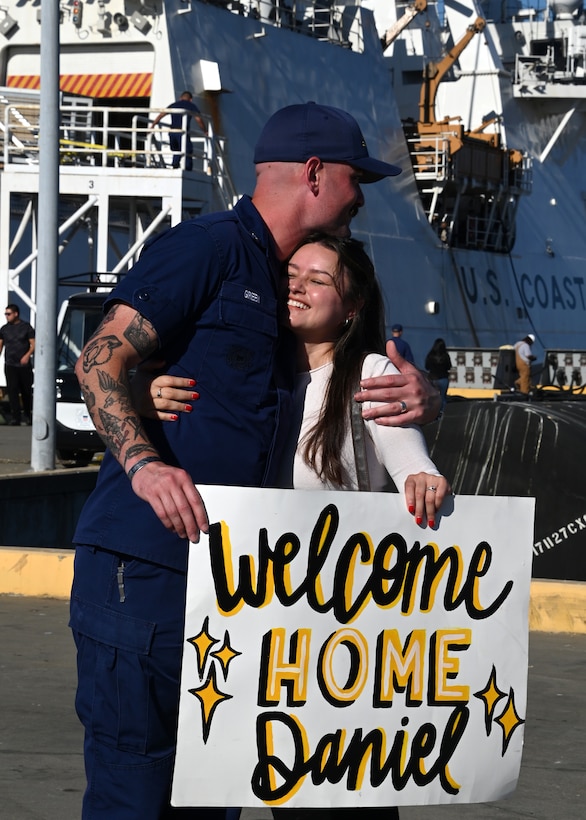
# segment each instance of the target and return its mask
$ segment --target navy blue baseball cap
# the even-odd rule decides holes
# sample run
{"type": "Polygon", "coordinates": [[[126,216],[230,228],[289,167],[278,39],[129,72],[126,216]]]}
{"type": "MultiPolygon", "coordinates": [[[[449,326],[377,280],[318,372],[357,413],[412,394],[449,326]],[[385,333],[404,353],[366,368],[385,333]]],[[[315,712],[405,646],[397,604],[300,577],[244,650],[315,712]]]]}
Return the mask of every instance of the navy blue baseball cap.
{"type": "Polygon", "coordinates": [[[314,155],[323,161],[348,164],[364,172],[361,182],[372,183],[389,176],[395,176],[401,173],[401,168],[370,157],[365,140],[356,120],[348,113],[340,109],[311,102],[286,107],[279,110],[268,120],[255,147],[254,163],[275,162],[304,162],[314,155]]]}

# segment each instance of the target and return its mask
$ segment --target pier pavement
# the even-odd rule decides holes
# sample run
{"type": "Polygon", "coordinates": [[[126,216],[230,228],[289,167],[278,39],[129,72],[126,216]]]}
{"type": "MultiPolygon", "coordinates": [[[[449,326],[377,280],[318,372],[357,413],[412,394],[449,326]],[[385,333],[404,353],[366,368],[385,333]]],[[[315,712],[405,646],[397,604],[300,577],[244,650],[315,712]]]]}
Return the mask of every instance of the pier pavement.
{"type": "MultiPolygon", "coordinates": [[[[31,448],[32,426],[11,426],[5,423],[4,417],[0,414],[0,477],[11,476],[29,473],[31,469],[31,448]]],[[[55,470],[59,472],[66,472],[72,469],[64,466],[56,460],[55,470]]],[[[100,461],[96,460],[96,462],[82,469],[89,471],[97,469],[100,461]]]]}
{"type": "MultiPolygon", "coordinates": [[[[82,755],[82,731],[74,711],[75,652],[68,626],[68,603],[62,600],[0,594],[0,816],[5,820],[74,820],[79,817],[84,783],[82,755]]],[[[519,785],[512,797],[495,803],[446,806],[409,807],[400,809],[401,820],[560,820],[583,820],[586,815],[586,698],[583,691],[586,678],[586,635],[530,633],[528,697],[524,747],[519,785]]],[[[272,814],[266,809],[245,809],[241,820],[270,820],[272,814]]]]}
{"type": "MultiPolygon", "coordinates": [[[[73,554],[64,543],[62,550],[29,549],[0,544],[0,817],[4,820],[74,820],[79,817],[83,790],[82,731],[74,711],[75,652],[68,626],[68,592],[73,554]]],[[[524,751],[518,788],[510,798],[490,804],[414,807],[401,808],[401,820],[583,820],[586,816],[586,698],[583,691],[586,678],[586,585],[555,582],[532,582],[528,693],[524,751]]],[[[0,481],[30,473],[30,428],[0,427],[0,481]]],[[[241,820],[271,820],[269,809],[246,809],[241,820]]],[[[67,471],[59,465],[44,477],[48,482],[67,471]]],[[[96,465],[83,469],[96,471],[96,465]]]]}

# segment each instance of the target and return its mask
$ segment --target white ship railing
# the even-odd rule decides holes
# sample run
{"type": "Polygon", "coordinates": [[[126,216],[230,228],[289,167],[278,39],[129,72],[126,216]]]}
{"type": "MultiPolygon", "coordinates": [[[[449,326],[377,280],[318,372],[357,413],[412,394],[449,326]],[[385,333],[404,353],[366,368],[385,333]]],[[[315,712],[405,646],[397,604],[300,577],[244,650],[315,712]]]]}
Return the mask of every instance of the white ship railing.
{"type": "MultiPolygon", "coordinates": [[[[440,183],[448,181],[453,175],[450,159],[450,138],[452,134],[448,132],[436,135],[429,135],[423,134],[407,138],[407,141],[416,179],[421,182],[428,180],[440,183]]],[[[532,186],[532,159],[525,155],[518,166],[511,169],[505,161],[503,165],[503,175],[502,184],[521,193],[530,193],[532,186]]]]}
{"type": "MultiPolygon", "coordinates": [[[[63,104],[60,109],[59,144],[59,162],[62,166],[137,169],[163,169],[170,174],[185,171],[187,159],[192,159],[193,172],[213,177],[227,207],[232,207],[236,194],[224,158],[224,139],[214,134],[211,120],[202,115],[207,128],[204,134],[195,123],[188,137],[186,127],[190,115],[184,116],[181,128],[173,129],[162,123],[153,128],[152,122],[161,109],[145,109],[92,106],[82,110],[75,104],[63,104]],[[173,133],[181,134],[181,150],[174,155],[170,148],[169,139],[173,133]],[[179,167],[173,169],[173,158],[178,155],[179,167]],[[188,155],[187,146],[189,138],[194,153],[188,155]]],[[[40,105],[30,103],[4,104],[3,118],[0,122],[0,140],[4,170],[16,166],[39,166],[40,105]]]]}
{"type": "Polygon", "coordinates": [[[522,159],[521,164],[512,169],[509,182],[511,188],[523,194],[531,194],[533,183],[533,159],[525,153],[522,159]]]}
{"type": "MultiPolygon", "coordinates": [[[[364,42],[361,27],[355,19],[360,7],[358,2],[355,7],[350,7],[345,4],[336,4],[330,0],[314,0],[313,2],[304,0],[204,0],[238,15],[254,18],[265,24],[277,27],[290,29],[302,34],[336,45],[352,49],[361,53],[364,49],[364,42]]],[[[181,11],[186,12],[190,8],[185,8],[181,11]]],[[[182,0],[189,4],[191,0],[182,0]]]]}
{"type": "Polygon", "coordinates": [[[422,135],[408,138],[409,151],[412,159],[415,176],[418,181],[432,180],[437,181],[444,181],[448,179],[449,157],[449,140],[447,135],[431,136],[422,135]]]}
{"type": "Polygon", "coordinates": [[[577,50],[568,50],[565,67],[562,71],[556,64],[552,45],[545,55],[530,55],[516,54],[513,84],[517,86],[544,91],[546,88],[552,90],[552,86],[558,86],[577,85],[582,87],[586,86],[586,48],[583,47],[577,50]]]}

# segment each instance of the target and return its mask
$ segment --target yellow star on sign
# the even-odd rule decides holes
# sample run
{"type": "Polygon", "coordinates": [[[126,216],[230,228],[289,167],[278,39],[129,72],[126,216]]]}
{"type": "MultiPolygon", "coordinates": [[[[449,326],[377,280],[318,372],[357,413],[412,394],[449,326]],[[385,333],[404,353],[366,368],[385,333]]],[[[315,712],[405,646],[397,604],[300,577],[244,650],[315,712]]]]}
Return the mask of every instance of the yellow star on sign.
{"type": "Polygon", "coordinates": [[[205,617],[201,632],[197,635],[186,640],[194,646],[197,655],[198,673],[200,678],[202,677],[209,651],[213,645],[219,642],[219,639],[214,638],[208,633],[209,617],[205,617]]]}
{"type": "Polygon", "coordinates": [[[212,666],[208,677],[205,683],[198,689],[188,689],[189,692],[199,699],[202,711],[202,732],[204,744],[206,743],[210,732],[212,718],[216,708],[222,701],[233,698],[231,695],[219,691],[216,685],[216,676],[215,667],[212,666]]]}
{"type": "Polygon", "coordinates": [[[243,654],[231,648],[228,631],[225,632],[223,647],[211,653],[212,657],[216,658],[220,663],[222,667],[225,681],[227,679],[228,667],[231,661],[236,657],[243,654]]]}
{"type": "Polygon", "coordinates": [[[506,696],[506,693],[499,689],[496,682],[496,670],[493,664],[490,677],[483,690],[474,693],[474,697],[478,698],[484,702],[485,708],[485,724],[487,736],[491,734],[491,724],[496,706],[499,700],[506,696]]]}
{"type": "Polygon", "coordinates": [[[514,731],[526,721],[518,716],[516,710],[514,700],[514,691],[511,689],[506,707],[500,716],[494,721],[500,725],[503,731],[503,736],[502,757],[505,754],[514,731]]]}

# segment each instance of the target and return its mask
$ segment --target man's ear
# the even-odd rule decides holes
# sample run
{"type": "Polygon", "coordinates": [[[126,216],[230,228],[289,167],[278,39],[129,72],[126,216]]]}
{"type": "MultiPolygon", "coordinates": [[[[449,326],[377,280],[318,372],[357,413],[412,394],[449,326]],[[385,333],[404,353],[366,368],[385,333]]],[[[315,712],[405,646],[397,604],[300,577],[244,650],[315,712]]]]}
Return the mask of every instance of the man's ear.
{"type": "Polygon", "coordinates": [[[319,193],[320,173],[323,168],[323,162],[317,157],[310,157],[305,164],[305,174],[307,183],[315,197],[319,193]]]}

